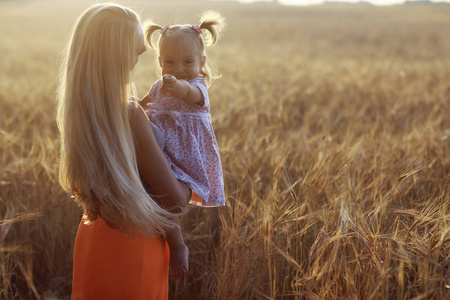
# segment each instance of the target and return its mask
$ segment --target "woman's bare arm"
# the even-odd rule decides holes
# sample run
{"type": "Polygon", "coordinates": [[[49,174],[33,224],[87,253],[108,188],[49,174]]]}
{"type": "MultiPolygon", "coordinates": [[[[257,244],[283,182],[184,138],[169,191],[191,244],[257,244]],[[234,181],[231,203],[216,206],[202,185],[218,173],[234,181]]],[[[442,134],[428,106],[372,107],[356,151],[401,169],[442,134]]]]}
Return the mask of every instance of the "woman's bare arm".
{"type": "Polygon", "coordinates": [[[173,212],[178,213],[185,209],[191,196],[191,190],[183,183],[178,181],[173,174],[167,161],[163,153],[157,143],[152,130],[149,124],[148,118],[143,109],[137,105],[130,105],[130,124],[134,137],[138,168],[140,173],[145,179],[149,185],[156,200],[165,208],[173,212]]]}

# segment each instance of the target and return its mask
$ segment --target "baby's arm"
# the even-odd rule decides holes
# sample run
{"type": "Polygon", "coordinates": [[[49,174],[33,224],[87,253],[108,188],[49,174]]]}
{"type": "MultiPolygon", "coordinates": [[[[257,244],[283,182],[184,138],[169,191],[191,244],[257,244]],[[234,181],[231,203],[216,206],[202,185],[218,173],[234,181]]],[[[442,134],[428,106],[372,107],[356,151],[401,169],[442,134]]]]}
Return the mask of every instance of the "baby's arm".
{"type": "Polygon", "coordinates": [[[199,88],[190,84],[185,80],[179,80],[174,76],[169,74],[163,75],[163,84],[161,89],[163,93],[171,95],[184,101],[190,104],[196,104],[202,106],[204,105],[204,101],[202,92],[199,88]]]}

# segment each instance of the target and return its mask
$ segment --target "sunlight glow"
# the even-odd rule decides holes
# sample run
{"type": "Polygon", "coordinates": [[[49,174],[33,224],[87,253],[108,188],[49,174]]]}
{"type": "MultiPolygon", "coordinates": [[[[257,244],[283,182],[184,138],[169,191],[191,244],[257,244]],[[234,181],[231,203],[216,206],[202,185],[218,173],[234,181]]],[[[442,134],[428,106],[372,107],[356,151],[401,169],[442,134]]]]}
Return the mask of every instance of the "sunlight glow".
{"type": "Polygon", "coordinates": [[[259,2],[257,1],[264,2],[279,2],[280,4],[287,5],[305,6],[310,5],[318,5],[323,4],[328,2],[333,3],[339,2],[346,3],[369,3],[377,6],[392,5],[396,5],[403,4],[406,2],[420,2],[443,3],[450,3],[450,0],[428,0],[430,1],[412,0],[407,1],[403,0],[239,0],[239,2],[246,3],[259,2]]]}

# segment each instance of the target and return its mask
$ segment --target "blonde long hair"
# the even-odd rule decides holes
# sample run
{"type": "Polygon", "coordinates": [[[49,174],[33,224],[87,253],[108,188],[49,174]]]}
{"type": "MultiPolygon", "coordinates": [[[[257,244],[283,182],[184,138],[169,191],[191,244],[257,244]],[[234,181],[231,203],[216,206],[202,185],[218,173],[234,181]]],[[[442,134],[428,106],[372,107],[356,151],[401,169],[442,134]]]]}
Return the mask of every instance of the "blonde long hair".
{"type": "Polygon", "coordinates": [[[139,16],[133,11],[119,4],[95,4],[87,9],[77,20],[67,47],[61,73],[58,93],[57,124],[61,134],[61,150],[59,180],[62,187],[73,195],[76,202],[86,210],[90,219],[95,220],[99,214],[111,226],[133,236],[137,231],[147,236],[154,234],[162,234],[174,224],[168,218],[174,216],[160,207],[147,193],[141,183],[137,167],[134,143],[129,121],[129,97],[131,92],[130,71],[134,66],[140,23],[139,16]]]}
{"type": "MultiPolygon", "coordinates": [[[[201,31],[200,35],[196,30],[194,25],[189,24],[179,25],[169,25],[164,32],[156,36],[152,35],[159,30],[160,32],[163,27],[150,20],[144,21],[144,28],[146,40],[150,47],[154,49],[160,55],[161,44],[165,41],[171,41],[175,40],[181,43],[186,39],[194,39],[198,41],[199,48],[201,53],[206,56],[206,49],[204,48],[214,45],[219,40],[221,32],[226,27],[225,18],[217,11],[208,10],[201,15],[199,27],[201,31]]],[[[208,59],[200,71],[200,76],[204,78],[209,85],[212,80],[220,77],[215,65],[208,59]]],[[[161,70],[162,69],[157,68],[158,76],[161,70]]]]}

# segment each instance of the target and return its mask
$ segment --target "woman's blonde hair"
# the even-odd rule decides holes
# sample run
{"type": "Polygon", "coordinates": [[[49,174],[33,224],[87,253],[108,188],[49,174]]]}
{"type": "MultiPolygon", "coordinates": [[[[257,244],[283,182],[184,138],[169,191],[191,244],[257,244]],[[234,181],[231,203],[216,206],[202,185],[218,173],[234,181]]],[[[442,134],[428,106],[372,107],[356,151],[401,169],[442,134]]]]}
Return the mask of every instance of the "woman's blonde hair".
{"type": "MultiPolygon", "coordinates": [[[[163,27],[148,20],[144,22],[144,29],[146,40],[150,47],[154,49],[160,55],[161,44],[166,41],[176,41],[182,43],[187,39],[194,39],[198,41],[198,44],[201,54],[206,56],[206,52],[205,48],[214,45],[219,39],[221,31],[225,28],[225,19],[219,12],[210,10],[203,13],[200,19],[200,25],[197,26],[189,24],[179,25],[172,25],[163,27]],[[161,34],[156,36],[152,36],[158,29],[161,34]],[[200,29],[201,33],[196,30],[200,29]]],[[[204,78],[209,85],[212,80],[220,77],[214,64],[208,59],[200,71],[200,76],[204,78]]],[[[158,74],[159,76],[162,68],[158,68],[158,74]]]]}
{"type": "Polygon", "coordinates": [[[130,103],[129,98],[131,92],[130,73],[134,66],[140,34],[140,18],[134,11],[117,4],[98,4],[90,7],[77,20],[67,47],[61,73],[58,93],[57,122],[61,135],[61,151],[59,177],[61,186],[73,195],[76,202],[86,210],[90,219],[94,221],[99,214],[111,226],[131,235],[139,232],[145,235],[162,234],[174,224],[169,219],[173,215],[160,207],[147,193],[141,183],[137,167],[134,143],[129,118],[130,103]]]}

